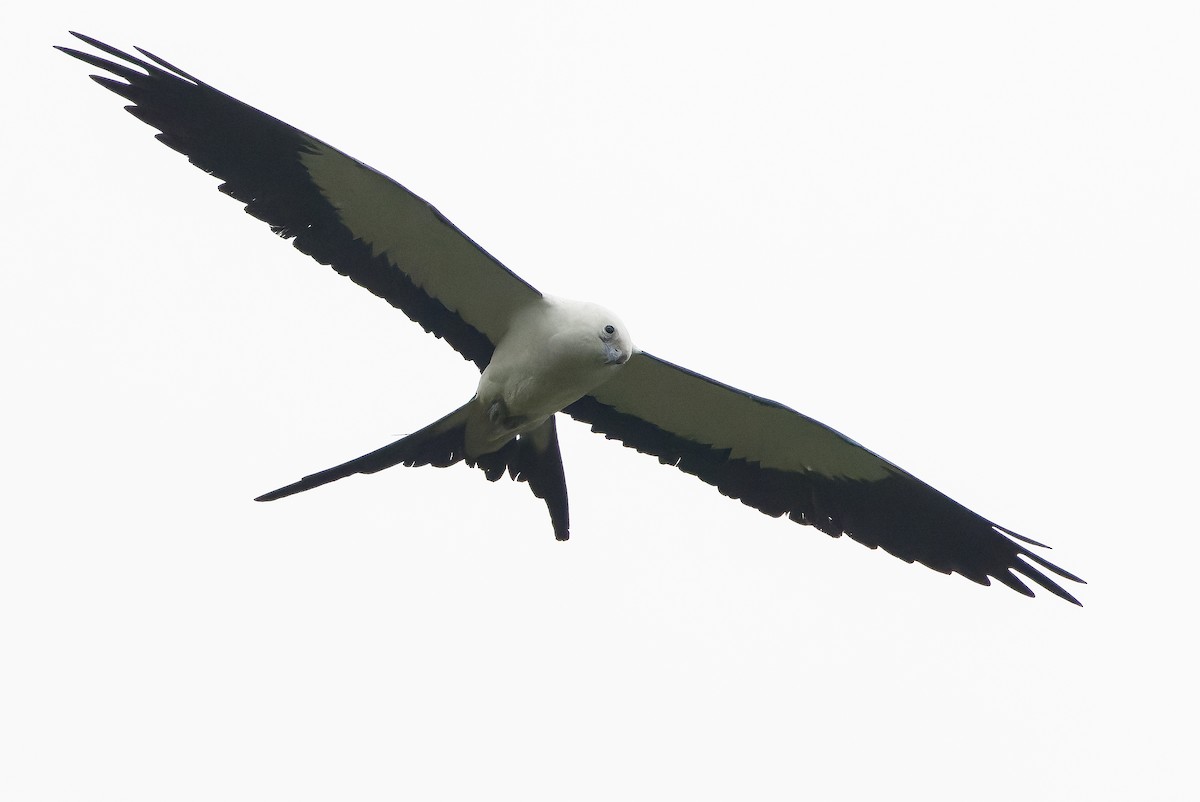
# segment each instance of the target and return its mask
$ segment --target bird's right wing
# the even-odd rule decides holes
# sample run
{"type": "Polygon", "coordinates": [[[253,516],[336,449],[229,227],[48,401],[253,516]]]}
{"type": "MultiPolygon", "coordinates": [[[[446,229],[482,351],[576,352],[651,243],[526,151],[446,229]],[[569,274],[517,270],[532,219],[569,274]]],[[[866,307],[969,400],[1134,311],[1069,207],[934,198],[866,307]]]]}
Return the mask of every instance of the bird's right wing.
{"type": "Polygon", "coordinates": [[[1001,528],[840,433],[781,404],[738,390],[642,352],[635,355],[611,380],[564,410],[596,431],[696,476],[725,494],[774,517],[785,515],[835,537],[845,534],[871,548],[880,548],[907,562],[917,561],[942,573],[956,572],[986,586],[992,578],[1026,595],[1033,595],[1018,574],[1074,604],[1080,602],[1031,562],[1073,581],[1083,581],[1043,559],[1017,540],[1037,547],[1043,545],[1001,528]]]}
{"type": "Polygon", "coordinates": [[[246,211],[268,223],[279,236],[294,237],[295,247],[388,301],[483,369],[519,308],[541,297],[539,292],[502,265],[422,199],[394,181],[319,140],[212,87],[144,50],[146,61],[86,36],[73,35],[124,64],[71,48],[58,49],[114,76],[92,76],[99,84],[132,102],[127,111],[162,132],[156,138],[185,155],[197,167],[223,180],[220,190],[246,204],[246,211]]]}

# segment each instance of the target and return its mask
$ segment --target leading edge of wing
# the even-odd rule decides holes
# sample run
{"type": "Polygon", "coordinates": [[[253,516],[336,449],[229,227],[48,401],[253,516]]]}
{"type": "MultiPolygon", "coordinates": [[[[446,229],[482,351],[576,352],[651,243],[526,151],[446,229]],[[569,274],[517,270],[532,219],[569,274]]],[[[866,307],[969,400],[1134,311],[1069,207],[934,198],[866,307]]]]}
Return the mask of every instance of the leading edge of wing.
{"type": "Polygon", "coordinates": [[[222,180],[220,190],[246,204],[246,211],[264,221],[280,236],[294,239],[295,247],[388,301],[483,369],[517,308],[539,297],[540,293],[480,247],[427,202],[389,178],[310,135],[220,91],[140,48],[146,61],[82,34],[71,34],[125,64],[63,46],[58,49],[108,73],[93,80],[133,103],[125,109],[160,132],[158,140],[187,156],[194,165],[222,180]]]}
{"type": "Polygon", "coordinates": [[[1018,574],[1070,602],[1080,603],[1034,564],[1072,581],[1083,581],[1030,551],[1012,538],[1042,546],[991,522],[836,431],[781,404],[741,391],[643,352],[632,358],[616,376],[591,394],[563,410],[594,430],[695,476],[727,495],[776,518],[783,515],[835,537],[845,534],[871,548],[880,548],[907,562],[919,562],[942,573],[956,572],[980,584],[990,585],[990,577],[1025,595],[1034,595],[1018,574]]]}

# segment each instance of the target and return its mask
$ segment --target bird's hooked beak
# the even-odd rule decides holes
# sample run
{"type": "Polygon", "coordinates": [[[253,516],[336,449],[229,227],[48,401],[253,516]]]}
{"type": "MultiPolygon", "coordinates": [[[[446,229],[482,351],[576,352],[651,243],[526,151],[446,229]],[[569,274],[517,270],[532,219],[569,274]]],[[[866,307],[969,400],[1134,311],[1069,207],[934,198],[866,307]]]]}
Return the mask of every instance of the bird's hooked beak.
{"type": "Polygon", "coordinates": [[[628,350],[624,350],[610,343],[604,343],[605,361],[605,365],[623,365],[628,361],[631,355],[628,350]]]}

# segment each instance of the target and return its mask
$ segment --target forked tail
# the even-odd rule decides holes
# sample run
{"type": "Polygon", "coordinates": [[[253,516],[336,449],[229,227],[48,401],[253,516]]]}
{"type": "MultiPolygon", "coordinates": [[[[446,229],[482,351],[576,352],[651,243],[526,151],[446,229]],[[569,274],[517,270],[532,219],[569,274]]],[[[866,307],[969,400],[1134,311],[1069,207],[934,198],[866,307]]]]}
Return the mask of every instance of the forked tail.
{"type": "Polygon", "coordinates": [[[566,540],[569,536],[569,516],[565,479],[553,416],[536,429],[510,440],[494,452],[468,460],[464,440],[466,425],[471,412],[472,401],[427,427],[379,449],[342,464],[308,476],[294,483],[257,497],[255,501],[271,501],[309,490],[352,475],[375,473],[396,465],[447,467],[463,460],[483,471],[489,481],[496,481],[507,472],[514,480],[527,482],[535,496],[545,500],[557,540],[566,540]]]}

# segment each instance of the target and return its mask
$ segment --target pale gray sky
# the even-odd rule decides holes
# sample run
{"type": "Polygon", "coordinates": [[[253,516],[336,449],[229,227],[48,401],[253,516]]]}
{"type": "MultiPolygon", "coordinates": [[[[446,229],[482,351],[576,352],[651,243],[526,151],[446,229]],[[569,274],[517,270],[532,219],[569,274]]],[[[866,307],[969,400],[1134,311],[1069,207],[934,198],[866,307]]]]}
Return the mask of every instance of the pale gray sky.
{"type": "Polygon", "coordinates": [[[508,791],[527,799],[1015,799],[1177,798],[1190,779],[1196,713],[1192,565],[1197,556],[1195,366],[1200,154],[1196,4],[1011,3],[985,11],[950,3],[739,4],[736,11],[685,4],[337,4],[311,10],[214,2],[186,12],[170,5],[66,3],[4,26],[5,267],[0,273],[0,331],[6,344],[0,559],[0,797],[17,800],[480,799],[508,791]],[[569,544],[554,543],[544,506],[524,488],[459,469],[390,470],[263,506],[252,497],[419,428],[467,399],[476,371],[397,311],[278,240],[87,79],[88,68],[53,51],[70,27],[124,48],[135,44],[356,156],[412,188],[538,289],[615,308],[646,350],[820,418],[997,522],[1056,547],[1046,556],[1087,579],[1082,608],[951,578],[756,512],[566,419],[559,424],[574,521],[569,544]]]}

